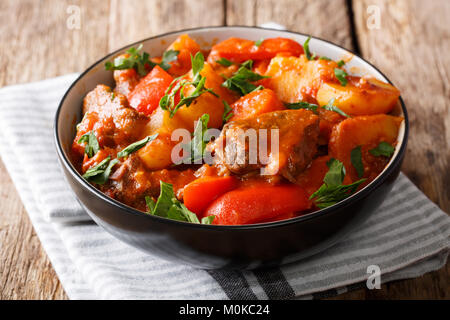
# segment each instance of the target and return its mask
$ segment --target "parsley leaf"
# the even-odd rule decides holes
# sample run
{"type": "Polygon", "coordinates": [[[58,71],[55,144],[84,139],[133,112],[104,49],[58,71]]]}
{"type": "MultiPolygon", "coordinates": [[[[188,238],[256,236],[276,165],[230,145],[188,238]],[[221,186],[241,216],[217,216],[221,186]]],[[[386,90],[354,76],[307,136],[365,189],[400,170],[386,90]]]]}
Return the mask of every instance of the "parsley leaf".
{"type": "Polygon", "coordinates": [[[94,132],[95,131],[91,131],[81,136],[81,137],[78,141],[79,144],[84,143],[86,143],[85,148],[85,154],[87,154],[89,158],[90,158],[96,154],[99,150],[100,149],[98,141],[94,132]]]}
{"type": "Polygon", "coordinates": [[[228,103],[224,100],[222,100],[224,107],[224,112],[222,116],[223,122],[224,123],[225,123],[234,115],[232,111],[232,109],[228,103]]]}
{"type": "Polygon", "coordinates": [[[257,47],[259,47],[262,43],[264,40],[262,37],[261,39],[257,40],[254,45],[257,47]]]}
{"type": "Polygon", "coordinates": [[[219,97],[213,90],[205,87],[206,78],[200,74],[204,66],[204,55],[199,51],[195,56],[191,58],[193,77],[193,81],[180,80],[182,77],[175,78],[167,89],[164,96],[159,100],[159,105],[162,109],[170,112],[170,117],[172,118],[181,106],[185,105],[189,107],[195,99],[208,92],[217,97],[219,97]],[[195,89],[190,95],[186,96],[185,97],[184,90],[187,85],[193,85],[195,89]],[[175,96],[179,93],[180,95],[180,100],[175,106],[175,96]]]}
{"type": "Polygon", "coordinates": [[[211,224],[213,221],[215,217],[214,215],[210,216],[207,216],[202,218],[201,223],[204,224],[211,224]]]}
{"type": "Polygon", "coordinates": [[[148,72],[147,71],[146,65],[150,66],[152,69],[155,65],[159,65],[162,69],[167,70],[171,67],[169,63],[177,59],[179,51],[171,50],[164,52],[161,63],[157,64],[149,60],[150,56],[147,52],[140,53],[144,45],[140,44],[137,48],[132,47],[126,51],[129,57],[119,57],[115,58],[112,63],[109,61],[105,63],[105,70],[121,70],[134,68],[141,76],[145,76],[148,72]]]}
{"type": "Polygon", "coordinates": [[[317,111],[318,105],[310,103],[303,101],[298,101],[300,102],[290,103],[285,103],[286,108],[291,109],[297,110],[300,109],[304,109],[309,110],[315,113],[317,113],[317,111]]]}
{"type": "Polygon", "coordinates": [[[334,73],[336,77],[339,81],[342,86],[346,86],[348,82],[348,80],[346,78],[348,75],[345,71],[341,69],[335,68],[334,71],[334,73]]]}
{"type": "Polygon", "coordinates": [[[332,158],[326,163],[329,169],[323,180],[328,186],[334,186],[341,185],[344,179],[346,172],[342,162],[333,158],[332,158]]]}
{"type": "Polygon", "coordinates": [[[111,157],[109,156],[95,166],[91,168],[89,168],[83,176],[83,177],[91,182],[98,184],[104,184],[109,178],[111,171],[115,164],[119,162],[117,159],[112,159],[114,160],[110,161],[111,157]]]}
{"type": "Polygon", "coordinates": [[[153,212],[156,205],[155,201],[150,197],[149,196],[145,196],[145,200],[147,207],[147,212],[151,213],[153,212]]]}
{"type": "Polygon", "coordinates": [[[380,142],[378,146],[368,151],[373,155],[376,156],[380,156],[391,157],[395,150],[395,149],[393,146],[386,142],[380,142]]]}
{"type": "Polygon", "coordinates": [[[162,181],[160,181],[160,194],[155,205],[154,201],[149,197],[145,197],[149,214],[156,215],[162,217],[168,218],[174,220],[195,223],[210,224],[214,218],[207,217],[207,219],[203,218],[201,222],[199,220],[196,214],[187,209],[185,205],[176,198],[173,189],[173,185],[162,181]]]}
{"type": "Polygon", "coordinates": [[[341,60],[340,59],[337,63],[338,67],[343,67],[341,66],[345,65],[345,61],[341,60]]]}
{"type": "Polygon", "coordinates": [[[228,67],[232,65],[233,63],[233,62],[227,59],[222,57],[221,59],[217,60],[216,59],[216,63],[218,63],[222,65],[223,66],[228,67]]]}
{"type": "Polygon", "coordinates": [[[342,200],[343,200],[355,192],[359,185],[367,179],[361,179],[349,185],[342,185],[345,175],[345,169],[342,162],[333,158],[327,163],[329,170],[325,176],[323,180],[324,182],[320,188],[316,192],[311,195],[310,199],[315,199],[314,201],[317,207],[321,208],[325,208],[329,206],[333,205],[342,200]]]}
{"type": "Polygon", "coordinates": [[[149,60],[149,54],[145,52],[141,55],[140,52],[144,46],[141,44],[136,48],[132,47],[126,51],[129,57],[118,57],[113,60],[113,62],[109,61],[105,63],[105,70],[121,70],[134,68],[141,76],[146,76],[147,72],[145,65],[148,64],[152,67],[154,66],[154,63],[149,60]]]}
{"type": "Polygon", "coordinates": [[[187,156],[177,163],[174,164],[177,165],[183,163],[187,164],[192,163],[200,163],[203,158],[204,153],[206,146],[210,139],[210,137],[206,134],[208,129],[207,125],[209,121],[209,114],[203,114],[196,123],[193,134],[193,137],[189,143],[183,146],[183,148],[188,154],[187,156]]]}
{"type": "Polygon", "coordinates": [[[322,108],[327,109],[325,110],[333,111],[345,117],[349,118],[351,117],[336,106],[334,104],[335,98],[331,98],[327,105],[322,106],[322,108]]]}
{"type": "Polygon", "coordinates": [[[325,56],[322,56],[318,59],[321,60],[330,61],[333,60],[325,56]]]}
{"type": "Polygon", "coordinates": [[[263,88],[262,86],[257,86],[250,82],[256,81],[269,77],[265,76],[262,76],[250,70],[252,68],[253,62],[251,59],[241,64],[240,68],[229,78],[225,80],[222,84],[222,86],[234,91],[238,93],[243,96],[256,90],[263,88]]]}
{"type": "Polygon", "coordinates": [[[161,63],[157,64],[164,70],[167,71],[171,66],[169,63],[174,61],[177,60],[177,57],[180,51],[176,50],[169,50],[164,52],[161,63]]]}
{"type": "Polygon", "coordinates": [[[361,146],[356,146],[351,152],[351,162],[354,168],[356,169],[358,177],[360,178],[363,176],[364,172],[364,167],[362,161],[362,159],[361,146]]]}
{"type": "Polygon", "coordinates": [[[200,81],[199,76],[200,78],[200,73],[202,70],[204,66],[204,57],[202,53],[200,52],[198,52],[193,58],[191,54],[191,60],[193,75],[193,82],[197,82],[200,81]]]}
{"type": "Polygon", "coordinates": [[[154,140],[158,135],[159,134],[154,134],[156,135],[149,136],[139,141],[133,143],[128,146],[122,150],[118,153],[117,154],[117,158],[119,158],[127,156],[143,147],[149,142],[154,140]]]}
{"type": "Polygon", "coordinates": [[[310,35],[304,43],[303,46],[306,58],[309,60],[313,60],[314,59],[316,55],[314,54],[312,55],[309,48],[309,43],[311,39],[310,35]]]}

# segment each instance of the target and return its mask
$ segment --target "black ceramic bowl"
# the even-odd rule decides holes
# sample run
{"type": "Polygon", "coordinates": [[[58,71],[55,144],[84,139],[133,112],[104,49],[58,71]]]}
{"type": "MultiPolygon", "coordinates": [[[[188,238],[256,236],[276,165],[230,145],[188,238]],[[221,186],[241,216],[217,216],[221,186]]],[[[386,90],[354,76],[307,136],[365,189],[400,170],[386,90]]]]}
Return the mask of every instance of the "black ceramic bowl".
{"type": "MultiPolygon", "coordinates": [[[[278,222],[237,226],[221,226],[184,223],[146,214],[108,197],[96,189],[81,177],[69,160],[69,152],[72,140],[75,134],[75,124],[80,121],[82,101],[85,95],[98,84],[114,85],[112,73],[104,70],[104,63],[128,48],[143,42],[144,50],[154,55],[160,55],[168,44],[181,34],[187,33],[202,45],[206,46],[233,36],[257,40],[262,38],[283,37],[291,38],[302,44],[308,36],[297,33],[251,27],[206,27],[170,33],[143,40],[121,49],[108,55],[94,64],[81,74],[64,95],[56,114],[55,123],[55,134],[57,153],[68,181],[83,207],[97,224],[119,239],[150,254],[169,260],[207,269],[230,268],[243,268],[250,269],[293,262],[326,249],[339,241],[377,208],[390,191],[394,181],[399,174],[401,163],[405,153],[408,133],[408,119],[406,109],[401,99],[394,113],[403,116],[405,120],[400,129],[396,151],[385,170],[372,182],[363,189],[336,205],[300,217],[278,222]]],[[[318,55],[325,55],[335,60],[351,54],[347,50],[321,39],[313,38],[310,42],[310,49],[318,55]]],[[[389,81],[385,76],[369,63],[355,55],[346,66],[353,73],[368,74],[384,81],[389,81]]]]}

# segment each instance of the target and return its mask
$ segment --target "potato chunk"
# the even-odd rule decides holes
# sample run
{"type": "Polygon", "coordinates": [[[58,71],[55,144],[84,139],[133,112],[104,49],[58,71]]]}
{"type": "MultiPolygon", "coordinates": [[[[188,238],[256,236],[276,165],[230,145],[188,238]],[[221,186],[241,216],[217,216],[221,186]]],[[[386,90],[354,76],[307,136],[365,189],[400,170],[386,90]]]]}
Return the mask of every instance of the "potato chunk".
{"type": "Polygon", "coordinates": [[[399,97],[400,93],[398,89],[391,85],[375,79],[368,79],[356,77],[349,77],[350,80],[346,86],[333,82],[323,83],[317,93],[317,100],[320,105],[325,105],[333,98],[335,99],[334,104],[346,113],[350,115],[370,115],[384,113],[389,113],[395,105],[399,97]]]}
{"type": "Polygon", "coordinates": [[[171,67],[167,72],[175,77],[183,75],[188,72],[191,68],[191,55],[195,56],[196,53],[200,51],[200,47],[194,39],[190,38],[187,34],[183,34],[178,37],[169,47],[167,50],[172,50],[179,51],[179,53],[176,60],[170,63],[171,67]]]}
{"type": "Polygon", "coordinates": [[[150,142],[144,147],[138,151],[138,155],[147,168],[151,170],[160,170],[168,167],[172,164],[171,153],[173,148],[177,142],[171,141],[171,135],[167,133],[160,132],[156,138],[150,142]]]}
{"type": "MultiPolygon", "coordinates": [[[[183,105],[176,113],[185,124],[190,131],[193,131],[195,122],[205,113],[209,114],[210,118],[208,125],[211,128],[219,128],[223,125],[223,120],[222,118],[224,110],[224,106],[221,100],[224,100],[231,104],[236,98],[229,90],[221,86],[223,82],[223,78],[215,72],[213,68],[206,62],[203,69],[200,73],[202,76],[206,77],[205,87],[213,90],[219,97],[214,96],[210,93],[205,93],[196,99],[194,101],[189,107],[183,105]]],[[[185,91],[186,97],[196,89],[192,86],[186,86],[185,91]]],[[[188,79],[192,81],[192,70],[188,75],[188,79]]]]}
{"type": "Polygon", "coordinates": [[[230,121],[245,119],[254,116],[269,112],[281,110],[285,109],[285,108],[276,95],[275,92],[269,89],[263,89],[254,91],[242,97],[231,105],[233,115],[230,121]]]}
{"type": "Polygon", "coordinates": [[[353,181],[359,180],[356,170],[353,166],[351,160],[351,153],[354,148],[361,147],[362,161],[364,168],[364,177],[370,180],[374,178],[383,170],[389,159],[382,156],[376,157],[371,154],[369,150],[377,147],[380,142],[386,142],[392,145],[396,143],[400,125],[404,118],[381,114],[369,116],[362,116],[346,119],[334,127],[331,136],[329,146],[329,153],[332,157],[342,161],[347,172],[353,181]]]}
{"type": "Polygon", "coordinates": [[[314,102],[318,90],[322,82],[326,81],[330,81],[335,78],[333,69],[337,67],[337,62],[324,60],[309,60],[303,55],[299,57],[288,57],[278,56],[272,59],[265,75],[270,77],[270,88],[274,90],[281,101],[291,103],[301,101],[307,101],[314,102]]]}

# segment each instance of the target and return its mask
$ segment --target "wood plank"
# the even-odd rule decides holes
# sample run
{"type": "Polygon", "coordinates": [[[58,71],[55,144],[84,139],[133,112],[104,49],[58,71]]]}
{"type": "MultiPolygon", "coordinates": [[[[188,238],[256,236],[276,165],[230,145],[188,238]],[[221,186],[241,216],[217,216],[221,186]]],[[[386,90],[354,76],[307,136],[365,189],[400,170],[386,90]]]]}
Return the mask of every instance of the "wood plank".
{"type": "Polygon", "coordinates": [[[128,0],[112,0],[109,28],[109,47],[110,51],[121,47],[133,42],[162,33],[188,28],[205,26],[222,25],[224,20],[224,5],[222,0],[208,0],[206,9],[205,7],[205,1],[198,0],[166,1],[155,0],[147,1],[139,1],[139,5],[130,5],[128,0]]]}
{"type": "Polygon", "coordinates": [[[408,110],[411,128],[407,152],[402,169],[407,175],[428,197],[445,211],[450,212],[449,186],[450,182],[450,125],[450,61],[450,30],[445,22],[450,15],[450,1],[438,0],[430,2],[403,0],[389,2],[385,0],[369,1],[354,1],[354,8],[358,38],[363,56],[380,68],[393,82],[400,89],[408,110]],[[366,22],[368,17],[367,10],[368,5],[377,5],[381,11],[380,29],[368,29],[366,22]]]}
{"type": "MultiPolygon", "coordinates": [[[[450,89],[449,85],[450,65],[450,57],[447,53],[450,49],[450,30],[444,23],[450,15],[450,3],[445,0],[436,0],[431,3],[417,0],[400,0],[395,2],[384,0],[365,0],[363,1],[353,1],[353,7],[358,40],[362,55],[382,70],[400,89],[409,113],[411,128],[407,153],[402,169],[425,194],[445,211],[450,213],[450,201],[448,187],[450,183],[450,174],[448,170],[450,163],[450,116],[449,111],[450,89]],[[380,28],[373,29],[373,12],[380,10],[380,28]],[[374,5],[378,7],[368,8],[374,5]]],[[[338,299],[450,299],[450,263],[442,269],[425,275],[419,278],[385,284],[380,290],[360,290],[339,296],[338,299]]]]}
{"type": "MultiPolygon", "coordinates": [[[[72,72],[80,72],[101,56],[107,53],[107,34],[100,32],[108,22],[109,4],[98,5],[98,1],[69,1],[50,0],[43,2],[10,0],[0,2],[0,50],[2,57],[0,61],[0,86],[39,80],[72,72]],[[67,27],[67,20],[70,15],[67,11],[70,5],[76,5],[81,9],[80,22],[80,29],[71,29],[67,27]]],[[[36,235],[15,189],[2,163],[0,169],[0,242],[2,246],[0,253],[0,299],[66,299],[67,297],[36,235]]]]}
{"type": "Polygon", "coordinates": [[[0,1],[0,51],[2,55],[0,62],[0,86],[39,80],[72,72],[80,72],[107,52],[107,34],[103,31],[108,22],[109,5],[95,5],[100,2],[89,0],[66,1],[50,0],[38,3],[32,0],[16,1],[0,1]],[[66,23],[70,15],[67,11],[70,5],[78,6],[81,10],[80,29],[69,29],[66,23]]]}
{"type": "Polygon", "coordinates": [[[249,0],[245,1],[237,0],[227,0],[227,25],[245,25],[256,26],[271,21],[285,26],[290,30],[312,35],[331,41],[348,49],[352,50],[350,21],[345,0],[335,0],[331,1],[325,0],[249,0]]]}

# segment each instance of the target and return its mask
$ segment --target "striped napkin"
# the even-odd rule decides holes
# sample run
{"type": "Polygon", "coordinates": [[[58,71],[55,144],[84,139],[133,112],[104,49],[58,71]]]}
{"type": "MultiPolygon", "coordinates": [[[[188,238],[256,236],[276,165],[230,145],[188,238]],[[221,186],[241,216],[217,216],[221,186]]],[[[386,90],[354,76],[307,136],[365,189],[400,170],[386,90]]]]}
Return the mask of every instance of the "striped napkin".
{"type": "Polygon", "coordinates": [[[425,197],[402,173],[396,182],[390,196],[370,218],[347,238],[327,251],[297,263],[270,270],[254,271],[206,271],[158,259],[145,254],[117,240],[90,221],[79,206],[64,179],[58,163],[52,136],[52,125],[55,111],[62,96],[77,75],[73,74],[35,83],[0,88],[0,155],[12,178],[38,235],[70,299],[260,299],[317,298],[330,296],[365,286],[370,273],[368,267],[374,265],[380,268],[382,283],[398,279],[417,277],[427,272],[441,268],[446,262],[450,246],[450,217],[425,197]]]}

